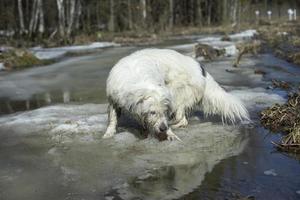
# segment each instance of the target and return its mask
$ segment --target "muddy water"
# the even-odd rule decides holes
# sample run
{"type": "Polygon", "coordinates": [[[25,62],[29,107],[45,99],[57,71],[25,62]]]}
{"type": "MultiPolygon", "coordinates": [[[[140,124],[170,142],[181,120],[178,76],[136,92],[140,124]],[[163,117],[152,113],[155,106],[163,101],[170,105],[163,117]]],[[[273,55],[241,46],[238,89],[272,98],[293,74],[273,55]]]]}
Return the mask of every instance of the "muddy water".
{"type": "MultiPolygon", "coordinates": [[[[126,131],[134,132],[132,127],[122,127],[115,139],[106,141],[101,140],[106,121],[105,104],[105,80],[112,65],[120,58],[139,48],[133,47],[118,47],[104,50],[103,52],[86,56],[68,59],[50,66],[37,68],[0,75],[0,107],[2,115],[0,119],[0,199],[226,199],[235,199],[247,196],[253,196],[257,199],[300,199],[300,169],[299,160],[293,156],[276,152],[269,140],[278,140],[278,135],[271,135],[258,124],[257,112],[263,107],[282,100],[287,94],[282,90],[265,90],[272,78],[276,78],[298,84],[300,72],[299,68],[267,54],[256,57],[249,57],[244,60],[241,69],[231,69],[232,58],[227,58],[206,64],[206,69],[226,88],[245,102],[251,113],[254,127],[241,127],[223,126],[218,118],[204,119],[196,113],[201,118],[192,117],[191,124],[188,128],[177,133],[186,143],[160,143],[153,139],[144,139],[134,136],[126,131]],[[257,68],[267,71],[267,76],[256,75],[252,72],[257,68]]],[[[162,47],[170,47],[185,53],[190,52],[192,40],[178,40],[159,45],[162,47]]],[[[128,124],[127,119],[123,119],[123,124],[128,124]]]]}

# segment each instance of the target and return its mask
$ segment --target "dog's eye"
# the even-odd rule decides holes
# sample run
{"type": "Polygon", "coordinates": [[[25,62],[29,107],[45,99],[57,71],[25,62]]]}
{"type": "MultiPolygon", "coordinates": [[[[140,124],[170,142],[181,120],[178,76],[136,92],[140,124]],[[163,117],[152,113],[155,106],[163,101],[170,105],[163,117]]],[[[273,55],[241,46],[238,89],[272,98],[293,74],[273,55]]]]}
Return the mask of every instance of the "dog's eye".
{"type": "Polygon", "coordinates": [[[150,113],[151,115],[155,115],[157,113],[155,111],[151,111],[150,113]]]}

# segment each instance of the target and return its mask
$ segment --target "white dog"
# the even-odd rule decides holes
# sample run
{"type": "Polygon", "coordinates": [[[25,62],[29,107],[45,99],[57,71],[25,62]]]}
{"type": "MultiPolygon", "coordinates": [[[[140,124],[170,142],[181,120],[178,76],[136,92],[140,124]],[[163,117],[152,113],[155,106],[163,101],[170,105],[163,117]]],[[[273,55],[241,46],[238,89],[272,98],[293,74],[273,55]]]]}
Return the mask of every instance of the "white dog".
{"type": "Polygon", "coordinates": [[[109,102],[109,113],[108,126],[103,138],[108,138],[113,136],[116,132],[118,118],[121,110],[129,112],[134,118],[138,120],[145,129],[156,135],[165,134],[168,140],[180,139],[174,134],[169,126],[172,121],[172,128],[184,127],[188,125],[187,115],[193,108],[198,107],[202,109],[205,114],[220,114],[222,118],[234,122],[237,120],[249,119],[247,110],[239,99],[225,92],[211,76],[203,69],[199,63],[192,58],[181,54],[173,50],[163,49],[145,49],[136,52],[120,60],[112,69],[107,80],[107,86],[106,90],[109,102]]]}

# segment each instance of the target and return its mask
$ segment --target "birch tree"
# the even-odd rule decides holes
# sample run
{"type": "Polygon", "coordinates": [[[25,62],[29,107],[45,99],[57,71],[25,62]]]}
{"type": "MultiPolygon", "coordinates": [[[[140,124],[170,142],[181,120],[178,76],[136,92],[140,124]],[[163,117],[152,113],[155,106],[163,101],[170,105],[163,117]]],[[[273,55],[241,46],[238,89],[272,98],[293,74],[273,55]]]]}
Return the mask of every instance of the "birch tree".
{"type": "Polygon", "coordinates": [[[65,15],[64,0],[57,0],[56,3],[57,1],[58,17],[58,27],[60,36],[64,38],[65,36],[65,15]]]}
{"type": "Polygon", "coordinates": [[[81,0],[77,0],[75,15],[75,29],[79,29],[80,23],[80,17],[82,13],[82,5],[81,0]]]}
{"type": "Polygon", "coordinates": [[[70,37],[72,30],[75,17],[75,12],[76,0],[71,0],[69,3],[69,11],[68,15],[69,14],[67,27],[67,31],[66,31],[68,39],[70,37]]]}
{"type": "Polygon", "coordinates": [[[132,14],[132,7],[131,0],[127,0],[128,15],[128,27],[131,31],[133,27],[132,14]]]}
{"type": "Polygon", "coordinates": [[[222,20],[225,25],[228,21],[227,18],[228,20],[227,16],[228,18],[228,11],[227,6],[228,8],[228,4],[227,0],[223,0],[223,7],[222,20]]]}
{"type": "Polygon", "coordinates": [[[43,5],[43,1],[41,0],[34,0],[33,2],[31,14],[31,17],[29,25],[29,36],[31,37],[34,33],[38,32],[41,36],[43,34],[45,29],[44,24],[44,16],[43,5]]]}
{"type": "Polygon", "coordinates": [[[43,2],[43,0],[38,0],[37,8],[38,10],[39,20],[39,24],[38,31],[41,35],[45,32],[44,17],[43,2]]]}
{"type": "Polygon", "coordinates": [[[232,26],[236,26],[237,25],[238,9],[238,0],[233,0],[233,2],[231,2],[231,18],[232,26]]]}
{"type": "Polygon", "coordinates": [[[174,25],[174,0],[169,0],[169,27],[172,29],[174,25]]]}
{"type": "Polygon", "coordinates": [[[60,36],[64,39],[70,39],[70,38],[75,26],[75,28],[79,28],[79,21],[82,10],[81,0],[57,0],[58,20],[58,28],[60,36]]]}
{"type": "Polygon", "coordinates": [[[24,17],[23,13],[22,0],[18,0],[18,12],[19,16],[20,30],[20,34],[26,33],[25,32],[24,17]]]}
{"type": "Polygon", "coordinates": [[[115,23],[114,8],[114,0],[110,0],[110,13],[109,26],[109,30],[113,32],[115,29],[115,23]]]}
{"type": "Polygon", "coordinates": [[[196,0],[196,18],[195,20],[197,25],[203,26],[202,25],[202,10],[201,6],[202,0],[196,0]]]}
{"type": "Polygon", "coordinates": [[[147,16],[146,5],[146,0],[142,0],[140,1],[141,7],[143,20],[145,20],[147,16]]]}
{"type": "Polygon", "coordinates": [[[207,25],[210,26],[211,25],[211,21],[212,9],[212,4],[211,0],[207,0],[206,2],[207,6],[207,25]]]}

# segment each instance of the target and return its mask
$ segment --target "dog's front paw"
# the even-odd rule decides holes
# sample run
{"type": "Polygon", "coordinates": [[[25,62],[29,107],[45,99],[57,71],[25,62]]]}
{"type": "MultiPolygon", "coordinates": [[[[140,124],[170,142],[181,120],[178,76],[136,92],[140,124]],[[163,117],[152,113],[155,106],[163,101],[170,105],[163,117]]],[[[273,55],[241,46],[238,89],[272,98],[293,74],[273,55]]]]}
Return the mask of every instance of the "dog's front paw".
{"type": "Polygon", "coordinates": [[[188,123],[187,119],[184,117],[184,118],[175,124],[171,125],[172,128],[183,128],[187,127],[188,123]]]}
{"type": "Polygon", "coordinates": [[[169,129],[167,132],[167,140],[172,141],[177,140],[182,142],[182,140],[175,134],[169,129]]]}
{"type": "Polygon", "coordinates": [[[104,139],[113,137],[116,132],[116,131],[109,128],[108,128],[105,133],[102,137],[104,139]]]}

